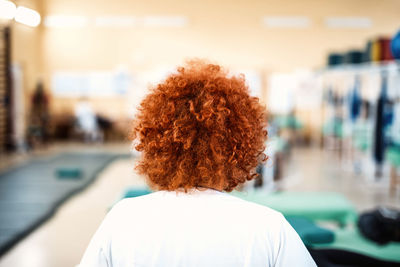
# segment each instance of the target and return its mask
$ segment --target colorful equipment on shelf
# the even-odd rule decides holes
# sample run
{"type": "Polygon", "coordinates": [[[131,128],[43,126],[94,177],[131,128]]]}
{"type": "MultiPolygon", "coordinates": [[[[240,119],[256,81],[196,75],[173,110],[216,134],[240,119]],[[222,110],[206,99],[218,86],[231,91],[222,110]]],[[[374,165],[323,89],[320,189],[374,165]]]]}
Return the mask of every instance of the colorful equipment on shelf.
{"type": "Polygon", "coordinates": [[[364,52],[359,50],[349,50],[345,55],[345,63],[348,64],[359,64],[363,62],[364,52]]]}
{"type": "Polygon", "coordinates": [[[380,48],[380,54],[379,59],[380,61],[384,61],[393,60],[393,58],[390,45],[391,44],[391,40],[390,38],[382,37],[378,39],[378,41],[380,48]]]}
{"type": "Polygon", "coordinates": [[[344,56],[341,54],[335,53],[331,53],[328,57],[328,66],[334,66],[343,64],[345,60],[344,61],[344,56]]]}
{"type": "Polygon", "coordinates": [[[394,59],[400,60],[400,30],[393,38],[390,45],[391,47],[391,52],[393,56],[394,59]]]}

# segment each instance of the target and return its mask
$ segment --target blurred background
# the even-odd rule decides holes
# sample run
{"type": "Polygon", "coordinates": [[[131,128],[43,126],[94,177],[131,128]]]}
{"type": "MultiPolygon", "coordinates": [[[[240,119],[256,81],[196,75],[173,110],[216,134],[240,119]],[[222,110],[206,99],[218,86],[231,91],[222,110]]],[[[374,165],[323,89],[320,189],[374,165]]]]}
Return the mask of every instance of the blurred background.
{"type": "Polygon", "coordinates": [[[362,266],[400,263],[400,63],[400,0],[264,0],[238,1],[151,0],[147,1],[123,0],[106,1],[102,0],[0,0],[0,266],[76,266],[95,231],[109,208],[121,198],[139,196],[150,192],[143,179],[133,171],[137,156],[127,138],[131,121],[150,84],[156,84],[189,58],[204,58],[227,67],[233,73],[245,75],[251,93],[267,106],[269,122],[268,162],[258,167],[259,178],[245,185],[234,195],[277,209],[285,215],[311,251],[335,250],[356,253],[366,260],[362,266]]]}

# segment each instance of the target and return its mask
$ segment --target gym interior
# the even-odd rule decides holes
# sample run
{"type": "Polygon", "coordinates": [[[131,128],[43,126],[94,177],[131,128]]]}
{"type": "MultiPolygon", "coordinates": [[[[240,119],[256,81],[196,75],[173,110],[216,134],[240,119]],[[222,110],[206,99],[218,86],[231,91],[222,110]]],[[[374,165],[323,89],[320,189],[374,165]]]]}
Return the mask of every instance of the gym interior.
{"type": "Polygon", "coordinates": [[[141,196],[152,192],[143,178],[134,171],[135,163],[140,156],[130,140],[130,131],[138,106],[151,87],[161,81],[186,61],[195,58],[205,59],[228,68],[231,74],[244,74],[251,95],[259,98],[268,111],[268,139],[265,145],[268,160],[257,167],[258,177],[230,193],[240,198],[270,207],[282,213],[297,232],[319,266],[379,266],[400,266],[400,0],[280,0],[194,1],[172,0],[113,0],[0,0],[0,267],[57,267],[77,266],[91,238],[109,209],[121,199],[141,196]]]}

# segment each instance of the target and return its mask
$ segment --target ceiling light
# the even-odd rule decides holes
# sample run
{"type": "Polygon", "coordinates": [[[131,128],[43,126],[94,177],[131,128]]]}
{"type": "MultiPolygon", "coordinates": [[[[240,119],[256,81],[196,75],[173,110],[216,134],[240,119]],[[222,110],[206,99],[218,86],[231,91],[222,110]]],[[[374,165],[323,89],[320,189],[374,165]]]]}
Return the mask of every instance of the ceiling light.
{"type": "Polygon", "coordinates": [[[40,14],[36,11],[22,6],[18,6],[17,10],[16,8],[15,20],[20,23],[33,27],[35,27],[39,25],[41,20],[40,14]]]}
{"type": "Polygon", "coordinates": [[[267,16],[263,18],[263,22],[265,26],[272,28],[306,28],[310,26],[311,25],[311,21],[308,17],[302,16],[267,16]]]}
{"type": "Polygon", "coordinates": [[[326,18],[325,19],[325,25],[330,28],[369,28],[372,26],[372,22],[370,18],[366,17],[328,17],[326,18]]]}
{"type": "Polygon", "coordinates": [[[4,0],[0,0],[0,19],[5,19],[9,20],[14,18],[16,11],[16,5],[12,2],[4,0]]]}
{"type": "Polygon", "coordinates": [[[134,26],[136,22],[136,18],[135,17],[127,16],[100,16],[95,18],[95,25],[99,27],[116,27],[114,28],[122,27],[120,28],[134,26]]]}
{"type": "Polygon", "coordinates": [[[142,25],[148,27],[183,27],[187,25],[188,21],[187,17],[183,16],[146,16],[142,18],[142,25]]]}
{"type": "Polygon", "coordinates": [[[46,16],[44,20],[44,24],[46,27],[55,28],[80,28],[86,26],[88,23],[88,18],[83,16],[71,15],[49,15],[51,16],[46,16]]]}

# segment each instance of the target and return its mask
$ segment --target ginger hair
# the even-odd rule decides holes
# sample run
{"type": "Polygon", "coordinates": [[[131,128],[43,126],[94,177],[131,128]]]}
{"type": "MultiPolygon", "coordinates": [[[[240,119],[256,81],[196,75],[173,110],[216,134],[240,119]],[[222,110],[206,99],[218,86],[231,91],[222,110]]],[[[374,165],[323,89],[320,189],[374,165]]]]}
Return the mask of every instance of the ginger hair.
{"type": "Polygon", "coordinates": [[[141,157],[136,166],[138,173],[146,176],[149,186],[157,190],[165,190],[172,191],[199,188],[209,188],[229,192],[239,185],[256,177],[255,168],[262,161],[268,159],[264,153],[264,144],[267,138],[265,109],[259,102],[258,98],[250,96],[244,75],[232,76],[220,66],[202,61],[190,61],[153,88],[140,104],[132,132],[132,139],[136,142],[135,149],[141,153],[141,157]]]}

